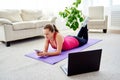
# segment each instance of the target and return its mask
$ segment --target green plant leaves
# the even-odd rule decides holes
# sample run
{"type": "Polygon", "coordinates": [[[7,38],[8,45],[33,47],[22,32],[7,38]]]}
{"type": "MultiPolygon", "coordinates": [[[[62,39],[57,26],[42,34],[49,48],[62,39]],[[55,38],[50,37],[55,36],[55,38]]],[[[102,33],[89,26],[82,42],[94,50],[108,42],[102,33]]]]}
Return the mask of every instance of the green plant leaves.
{"type": "Polygon", "coordinates": [[[63,17],[63,13],[65,12],[59,12],[59,14],[62,18],[63,17]]]}
{"type": "Polygon", "coordinates": [[[70,25],[72,26],[68,26],[74,30],[74,31],[78,28],[79,24],[77,21],[75,21],[70,25]]]}
{"type": "Polygon", "coordinates": [[[84,19],[84,18],[81,11],[77,9],[78,6],[81,2],[81,0],[76,0],[76,2],[73,2],[73,6],[72,6],[68,8],[67,6],[63,12],[59,12],[59,15],[65,19],[67,19],[66,26],[67,26],[75,31],[79,26],[79,23],[83,21],[84,19]]]}
{"type": "Polygon", "coordinates": [[[81,2],[81,0],[77,0],[77,3],[80,4],[81,2]]]}
{"type": "Polygon", "coordinates": [[[77,9],[78,6],[81,2],[81,0],[76,0],[76,2],[73,2],[73,4],[77,9]]]}
{"type": "Polygon", "coordinates": [[[83,17],[80,17],[79,21],[82,22],[84,20],[83,17]]]}

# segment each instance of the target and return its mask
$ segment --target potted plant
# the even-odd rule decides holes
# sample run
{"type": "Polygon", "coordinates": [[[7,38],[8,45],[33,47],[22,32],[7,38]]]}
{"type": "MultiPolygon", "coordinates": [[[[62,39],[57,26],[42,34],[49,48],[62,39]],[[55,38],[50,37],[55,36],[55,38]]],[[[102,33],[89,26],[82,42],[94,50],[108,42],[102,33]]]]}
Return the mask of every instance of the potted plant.
{"type": "Polygon", "coordinates": [[[59,14],[62,18],[66,19],[66,26],[70,27],[68,28],[75,30],[73,31],[77,30],[77,29],[82,21],[84,20],[84,17],[81,10],[78,10],[78,7],[80,3],[81,5],[81,0],[77,0],[71,4],[73,5],[69,7],[67,7],[63,10],[65,11],[60,11],[59,14]]]}

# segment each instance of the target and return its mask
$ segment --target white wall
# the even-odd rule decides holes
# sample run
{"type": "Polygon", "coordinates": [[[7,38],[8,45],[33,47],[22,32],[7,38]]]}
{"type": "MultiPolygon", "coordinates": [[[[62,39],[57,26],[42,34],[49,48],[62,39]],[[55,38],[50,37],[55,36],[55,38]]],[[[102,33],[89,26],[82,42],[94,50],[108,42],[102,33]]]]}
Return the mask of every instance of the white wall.
{"type": "MultiPolygon", "coordinates": [[[[66,6],[70,6],[75,0],[0,0],[0,9],[41,9],[45,11],[49,11],[50,12],[55,14],[53,15],[57,15],[59,17],[58,14],[59,11],[64,10],[64,9],[66,6]]],[[[120,5],[120,4],[119,0],[82,0],[82,2],[79,7],[80,11],[81,9],[85,15],[88,15],[88,7],[91,6],[100,6],[98,5],[102,6],[101,5],[105,6],[105,14],[110,15],[112,4],[114,6],[115,4],[120,5]],[[112,1],[117,1],[115,2],[112,1]]],[[[61,26],[65,27],[63,26],[65,26],[64,20],[59,18],[58,22],[58,26],[62,27],[61,26]],[[64,25],[59,24],[61,23],[64,25]]]]}
{"type": "Polygon", "coordinates": [[[57,11],[63,9],[64,9],[64,7],[69,5],[75,0],[0,0],[0,9],[41,9],[53,11],[57,11]]]}

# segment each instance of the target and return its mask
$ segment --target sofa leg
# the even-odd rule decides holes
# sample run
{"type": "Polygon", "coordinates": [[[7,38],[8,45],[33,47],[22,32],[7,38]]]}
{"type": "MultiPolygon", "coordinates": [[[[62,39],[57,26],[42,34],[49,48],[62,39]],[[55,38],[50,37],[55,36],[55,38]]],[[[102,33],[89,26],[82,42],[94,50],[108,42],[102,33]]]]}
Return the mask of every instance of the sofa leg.
{"type": "Polygon", "coordinates": [[[107,29],[103,29],[103,33],[107,33],[107,29]]]}
{"type": "Polygon", "coordinates": [[[10,47],[10,42],[6,42],[5,45],[6,43],[6,47],[10,47]]]}

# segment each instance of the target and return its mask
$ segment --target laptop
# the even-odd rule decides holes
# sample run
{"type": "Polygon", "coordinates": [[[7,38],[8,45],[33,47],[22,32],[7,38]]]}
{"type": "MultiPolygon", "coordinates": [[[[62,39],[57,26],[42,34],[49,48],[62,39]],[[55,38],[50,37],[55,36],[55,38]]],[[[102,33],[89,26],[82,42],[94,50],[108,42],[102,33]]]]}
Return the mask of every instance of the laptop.
{"type": "Polygon", "coordinates": [[[100,67],[100,63],[101,59],[102,49],[95,49],[97,50],[92,50],[80,52],[69,53],[68,58],[68,63],[64,65],[60,66],[63,71],[64,71],[67,76],[75,75],[78,74],[90,72],[94,71],[98,71],[100,67]]]}

